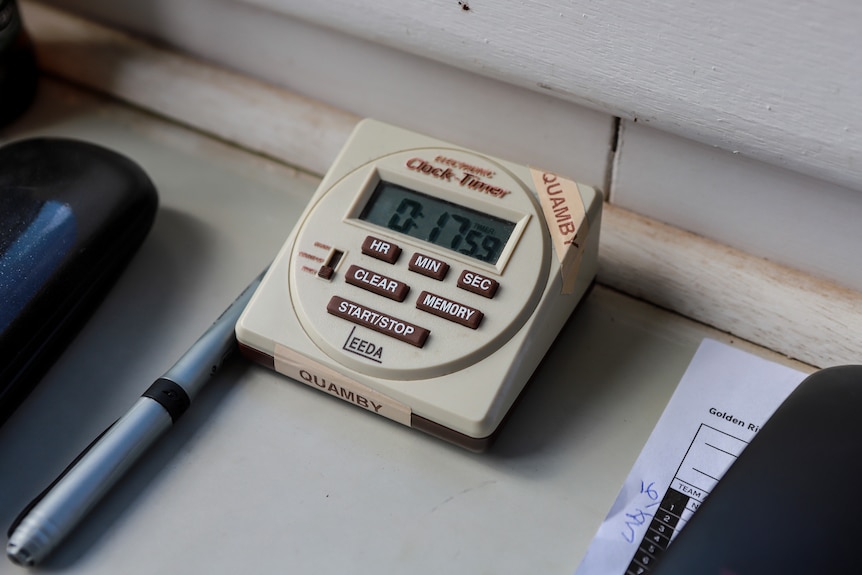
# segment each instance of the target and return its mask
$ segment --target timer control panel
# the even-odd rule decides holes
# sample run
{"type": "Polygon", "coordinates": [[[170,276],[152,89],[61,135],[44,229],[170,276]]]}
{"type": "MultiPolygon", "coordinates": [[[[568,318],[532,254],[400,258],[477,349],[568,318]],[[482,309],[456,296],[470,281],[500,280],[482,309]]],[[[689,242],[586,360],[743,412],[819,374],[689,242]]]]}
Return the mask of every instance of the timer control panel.
{"type": "Polygon", "coordinates": [[[236,326],[242,353],[289,377],[366,410],[478,451],[487,446],[503,418],[595,276],[602,198],[598,191],[553,173],[518,165],[372,120],[361,121],[321,183],[236,326]]]}

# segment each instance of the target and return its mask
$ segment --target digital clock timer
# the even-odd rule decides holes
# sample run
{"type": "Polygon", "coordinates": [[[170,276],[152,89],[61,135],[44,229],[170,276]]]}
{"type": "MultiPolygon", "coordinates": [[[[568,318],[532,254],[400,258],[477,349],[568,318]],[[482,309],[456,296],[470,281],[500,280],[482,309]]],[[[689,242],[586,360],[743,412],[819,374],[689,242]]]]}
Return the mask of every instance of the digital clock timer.
{"type": "Polygon", "coordinates": [[[360,123],[320,185],[236,326],[242,353],[284,374],[364,409],[475,450],[486,448],[503,418],[595,276],[602,198],[595,189],[554,174],[515,164],[368,119],[360,123]]]}

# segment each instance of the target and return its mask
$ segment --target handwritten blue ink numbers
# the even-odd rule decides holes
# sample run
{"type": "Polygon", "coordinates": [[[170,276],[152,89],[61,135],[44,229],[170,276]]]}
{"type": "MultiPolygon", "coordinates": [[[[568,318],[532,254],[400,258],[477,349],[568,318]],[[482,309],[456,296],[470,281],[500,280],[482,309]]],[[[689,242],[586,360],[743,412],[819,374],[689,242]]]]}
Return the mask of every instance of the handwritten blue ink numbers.
{"type": "Polygon", "coordinates": [[[648,483],[641,479],[640,495],[646,495],[650,503],[640,504],[631,512],[627,512],[625,515],[627,519],[621,535],[626,542],[634,544],[636,535],[636,528],[640,527],[647,523],[654,515],[648,511],[650,509],[660,504],[658,491],[654,488],[655,482],[648,483]]]}

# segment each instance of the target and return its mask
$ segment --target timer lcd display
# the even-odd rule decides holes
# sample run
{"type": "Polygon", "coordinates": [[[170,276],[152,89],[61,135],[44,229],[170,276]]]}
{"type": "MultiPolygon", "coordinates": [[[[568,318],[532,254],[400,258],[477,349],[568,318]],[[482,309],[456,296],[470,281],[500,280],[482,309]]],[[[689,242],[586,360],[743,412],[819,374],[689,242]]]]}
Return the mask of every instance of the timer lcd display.
{"type": "Polygon", "coordinates": [[[491,264],[496,264],[515,227],[515,223],[474,210],[386,181],[380,181],[368,201],[358,219],[360,219],[491,264]]]}

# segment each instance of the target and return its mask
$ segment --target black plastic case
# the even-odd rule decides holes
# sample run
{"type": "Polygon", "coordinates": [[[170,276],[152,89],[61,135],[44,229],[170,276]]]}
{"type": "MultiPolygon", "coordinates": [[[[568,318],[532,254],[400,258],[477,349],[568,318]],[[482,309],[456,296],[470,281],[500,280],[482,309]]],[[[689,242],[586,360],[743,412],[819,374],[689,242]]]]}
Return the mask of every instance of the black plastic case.
{"type": "Polygon", "coordinates": [[[34,98],[38,81],[38,71],[32,43],[22,23],[16,0],[0,0],[0,126],[5,126],[20,116],[29,106],[34,98]]]}
{"type": "Polygon", "coordinates": [[[40,138],[15,142],[0,148],[0,425],[4,422],[47,370],[102,298],[141,243],[151,227],[158,205],[156,189],[146,173],[133,161],[106,148],[75,140],[40,138]]]}

